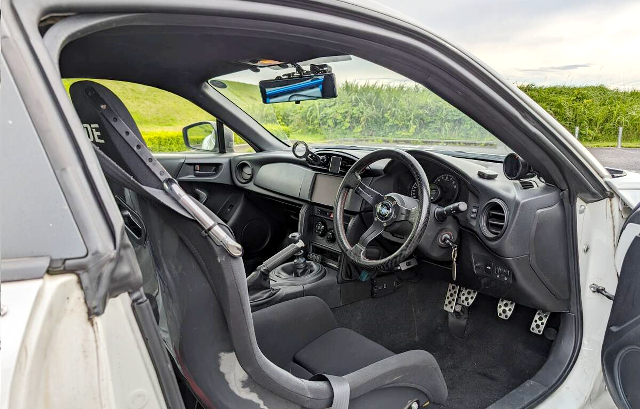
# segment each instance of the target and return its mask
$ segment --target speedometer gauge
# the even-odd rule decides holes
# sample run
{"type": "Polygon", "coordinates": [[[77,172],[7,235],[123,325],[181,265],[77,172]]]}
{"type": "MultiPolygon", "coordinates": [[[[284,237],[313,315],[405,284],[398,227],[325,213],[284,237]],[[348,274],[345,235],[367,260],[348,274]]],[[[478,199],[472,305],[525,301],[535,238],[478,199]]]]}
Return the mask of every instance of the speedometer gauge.
{"type": "MultiPolygon", "coordinates": [[[[432,203],[442,203],[442,205],[447,205],[453,203],[457,197],[459,188],[457,179],[452,174],[444,174],[437,177],[430,185],[430,199],[432,203]]],[[[413,182],[410,193],[414,199],[418,199],[418,182],[413,182]]]]}

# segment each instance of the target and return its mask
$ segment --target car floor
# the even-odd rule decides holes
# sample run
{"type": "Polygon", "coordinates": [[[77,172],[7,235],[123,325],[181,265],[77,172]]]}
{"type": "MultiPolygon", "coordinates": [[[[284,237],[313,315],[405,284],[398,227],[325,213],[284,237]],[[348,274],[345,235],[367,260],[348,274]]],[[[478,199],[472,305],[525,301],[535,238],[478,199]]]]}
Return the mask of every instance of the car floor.
{"type": "Polygon", "coordinates": [[[434,355],[443,373],[450,394],[444,408],[484,408],[496,401],[534,375],[546,361],[552,342],[543,336],[532,333],[528,330],[536,310],[517,305],[508,322],[499,318],[496,313],[497,299],[479,294],[470,308],[467,328],[463,339],[456,338],[448,331],[448,312],[443,310],[444,299],[448,283],[423,276],[410,281],[404,281],[395,293],[376,299],[369,298],[333,310],[339,325],[352,329],[377,342],[396,353],[416,349],[423,349],[434,355]]]}

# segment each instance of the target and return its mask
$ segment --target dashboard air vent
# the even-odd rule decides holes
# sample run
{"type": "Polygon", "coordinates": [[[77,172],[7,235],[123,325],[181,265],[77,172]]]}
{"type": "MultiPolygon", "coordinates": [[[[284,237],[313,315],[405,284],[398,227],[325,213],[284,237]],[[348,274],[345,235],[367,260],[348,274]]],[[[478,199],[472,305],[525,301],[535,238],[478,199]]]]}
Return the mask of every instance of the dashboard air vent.
{"type": "Polygon", "coordinates": [[[236,167],[236,176],[239,182],[245,184],[250,182],[253,178],[253,168],[250,163],[244,161],[239,163],[236,167]]]}
{"type": "Polygon", "coordinates": [[[506,229],[508,221],[508,212],[506,204],[502,201],[498,199],[492,199],[484,206],[480,222],[480,227],[484,236],[490,239],[498,239],[503,235],[506,229]]]}
{"type": "Polygon", "coordinates": [[[537,185],[534,181],[526,180],[520,180],[521,187],[526,190],[527,189],[531,189],[537,187],[537,185]]]}
{"type": "Polygon", "coordinates": [[[346,174],[349,169],[355,164],[355,159],[346,156],[333,154],[324,152],[316,154],[318,161],[314,163],[308,161],[310,167],[327,171],[334,173],[346,174]],[[334,166],[334,162],[336,167],[339,162],[339,168],[337,169],[331,168],[334,166]]]}
{"type": "Polygon", "coordinates": [[[346,173],[355,163],[355,160],[345,157],[343,157],[340,166],[340,172],[346,173]]]}

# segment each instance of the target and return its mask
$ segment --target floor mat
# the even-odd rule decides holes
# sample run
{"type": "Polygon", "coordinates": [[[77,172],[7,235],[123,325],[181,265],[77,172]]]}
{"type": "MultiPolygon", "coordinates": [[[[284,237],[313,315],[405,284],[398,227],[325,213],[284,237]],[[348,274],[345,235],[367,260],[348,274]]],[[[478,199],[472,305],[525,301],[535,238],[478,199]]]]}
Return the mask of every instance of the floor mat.
{"type": "Polygon", "coordinates": [[[533,376],[544,363],[549,352],[552,342],[529,331],[529,327],[535,313],[533,309],[517,306],[508,321],[499,319],[496,313],[497,299],[479,294],[470,309],[468,324],[464,339],[455,338],[448,330],[447,314],[442,308],[448,283],[423,277],[418,283],[404,282],[396,293],[379,299],[368,299],[344,306],[333,310],[339,325],[352,329],[397,353],[414,349],[423,349],[434,355],[443,373],[449,392],[446,408],[485,408],[533,376]]]}

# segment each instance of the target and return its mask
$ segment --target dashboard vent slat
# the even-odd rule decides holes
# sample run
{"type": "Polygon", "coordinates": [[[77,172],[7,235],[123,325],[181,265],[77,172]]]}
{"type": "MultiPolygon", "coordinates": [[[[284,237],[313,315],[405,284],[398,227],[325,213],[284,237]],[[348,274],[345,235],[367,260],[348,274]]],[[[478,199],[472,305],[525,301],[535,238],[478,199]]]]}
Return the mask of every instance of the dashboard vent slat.
{"type": "Polygon", "coordinates": [[[486,237],[493,240],[500,238],[504,233],[506,229],[508,221],[508,213],[506,204],[502,201],[498,199],[493,199],[488,201],[483,210],[480,222],[480,227],[483,234],[486,237]]]}
{"type": "Polygon", "coordinates": [[[519,182],[522,188],[526,190],[527,189],[531,189],[537,187],[537,185],[534,181],[528,180],[520,180],[519,182]]]}

